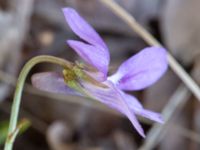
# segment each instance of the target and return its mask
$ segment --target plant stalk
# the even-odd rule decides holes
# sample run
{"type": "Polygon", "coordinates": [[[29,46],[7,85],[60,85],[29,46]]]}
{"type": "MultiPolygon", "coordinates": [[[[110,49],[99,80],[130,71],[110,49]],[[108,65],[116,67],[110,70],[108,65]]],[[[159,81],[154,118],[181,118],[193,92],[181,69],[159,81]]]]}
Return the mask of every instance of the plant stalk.
{"type": "Polygon", "coordinates": [[[4,150],[12,150],[14,141],[16,137],[16,135],[12,133],[14,133],[17,127],[17,123],[18,119],[19,111],[21,100],[22,93],[25,81],[27,76],[30,71],[36,64],[45,62],[46,63],[51,63],[59,65],[63,67],[64,68],[72,68],[74,64],[66,60],[52,56],[44,55],[41,56],[37,56],[28,61],[25,65],[21,71],[17,81],[14,97],[12,106],[8,132],[7,138],[5,144],[4,150]]]}

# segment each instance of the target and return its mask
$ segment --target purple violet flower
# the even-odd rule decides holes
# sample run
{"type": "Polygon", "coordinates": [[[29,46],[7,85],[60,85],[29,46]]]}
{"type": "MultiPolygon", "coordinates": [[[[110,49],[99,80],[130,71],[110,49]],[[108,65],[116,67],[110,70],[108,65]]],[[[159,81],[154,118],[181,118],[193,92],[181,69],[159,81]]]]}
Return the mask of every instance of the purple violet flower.
{"type": "MultiPolygon", "coordinates": [[[[127,116],[135,128],[143,138],[145,136],[144,132],[141,126],[136,117],[136,115],[139,115],[160,123],[163,123],[163,120],[160,114],[143,108],[142,104],[135,97],[124,92],[125,91],[141,90],[148,87],[154,83],[164,74],[167,69],[168,63],[167,65],[166,49],[159,47],[149,47],[142,50],[137,54],[133,56],[120,65],[116,73],[110,76],[107,76],[110,57],[108,49],[106,45],[100,36],[74,9],[70,8],[64,8],[63,11],[66,20],[73,32],[83,40],[86,42],[71,40],[67,41],[68,45],[75,50],[78,55],[84,60],[87,65],[82,66],[82,70],[94,79],[95,79],[95,82],[91,82],[91,81],[83,77],[84,78],[77,77],[72,79],[76,81],[85,92],[78,91],[70,85],[70,83],[65,81],[70,81],[69,76],[53,72],[40,73],[33,75],[32,80],[33,85],[37,88],[45,91],[57,93],[68,94],[83,96],[88,97],[88,95],[93,98],[103,103],[127,116]]],[[[66,70],[63,72],[67,72],[66,70]]]]}

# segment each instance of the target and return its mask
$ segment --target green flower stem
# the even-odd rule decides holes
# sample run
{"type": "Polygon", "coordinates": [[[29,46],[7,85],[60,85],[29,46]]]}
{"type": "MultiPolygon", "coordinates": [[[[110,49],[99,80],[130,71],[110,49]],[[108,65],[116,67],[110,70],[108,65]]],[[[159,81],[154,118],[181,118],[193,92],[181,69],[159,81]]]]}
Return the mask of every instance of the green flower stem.
{"type": "Polygon", "coordinates": [[[42,56],[36,56],[26,63],[21,72],[18,79],[14,96],[14,98],[12,106],[11,115],[9,125],[8,133],[7,138],[5,144],[4,150],[12,150],[13,144],[15,139],[16,135],[13,134],[15,131],[17,127],[17,123],[18,119],[19,109],[21,100],[22,92],[26,78],[32,67],[39,63],[45,62],[50,63],[57,64],[63,67],[64,68],[71,68],[73,67],[73,63],[69,62],[66,60],[59,58],[51,56],[44,55],[42,56]],[[13,137],[14,135],[15,137],[13,137]]]}

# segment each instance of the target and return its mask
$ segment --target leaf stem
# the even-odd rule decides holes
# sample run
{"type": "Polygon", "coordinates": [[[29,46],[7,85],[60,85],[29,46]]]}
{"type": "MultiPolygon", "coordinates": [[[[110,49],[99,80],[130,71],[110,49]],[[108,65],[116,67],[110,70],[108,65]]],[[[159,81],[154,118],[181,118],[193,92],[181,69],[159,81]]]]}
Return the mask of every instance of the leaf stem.
{"type": "Polygon", "coordinates": [[[14,133],[17,126],[17,122],[19,113],[19,109],[21,100],[22,92],[26,78],[32,67],[39,63],[45,62],[46,63],[50,63],[57,64],[63,67],[64,68],[69,68],[73,67],[73,63],[70,62],[66,60],[52,56],[43,55],[41,56],[37,56],[28,61],[23,68],[20,73],[16,86],[15,95],[14,93],[14,98],[12,106],[10,119],[8,133],[7,138],[5,144],[4,150],[12,150],[13,145],[16,135],[12,133],[14,133]],[[15,137],[10,138],[11,135],[14,135],[15,137]]]}

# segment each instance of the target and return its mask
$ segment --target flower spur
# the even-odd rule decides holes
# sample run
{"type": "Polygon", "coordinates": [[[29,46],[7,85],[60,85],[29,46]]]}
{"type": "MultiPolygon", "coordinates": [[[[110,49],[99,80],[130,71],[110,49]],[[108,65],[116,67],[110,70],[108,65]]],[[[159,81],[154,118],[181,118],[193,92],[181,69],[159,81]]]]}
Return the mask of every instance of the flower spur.
{"type": "Polygon", "coordinates": [[[127,116],[135,128],[142,137],[145,137],[144,132],[135,115],[139,115],[163,124],[163,120],[160,114],[146,109],[142,105],[137,99],[137,98],[124,92],[125,91],[141,90],[150,86],[154,83],[164,74],[167,69],[168,63],[167,65],[166,49],[159,47],[147,47],[121,64],[116,73],[110,76],[107,76],[110,59],[108,48],[100,36],[73,8],[64,8],[63,11],[65,18],[69,26],[75,34],[81,38],[84,42],[80,41],[70,40],[67,41],[68,45],[84,60],[85,64],[78,64],[76,63],[74,68],[64,68],[63,74],[54,72],[38,73],[32,76],[32,84],[39,89],[50,92],[75,95],[89,97],[99,101],[127,116]]]}

